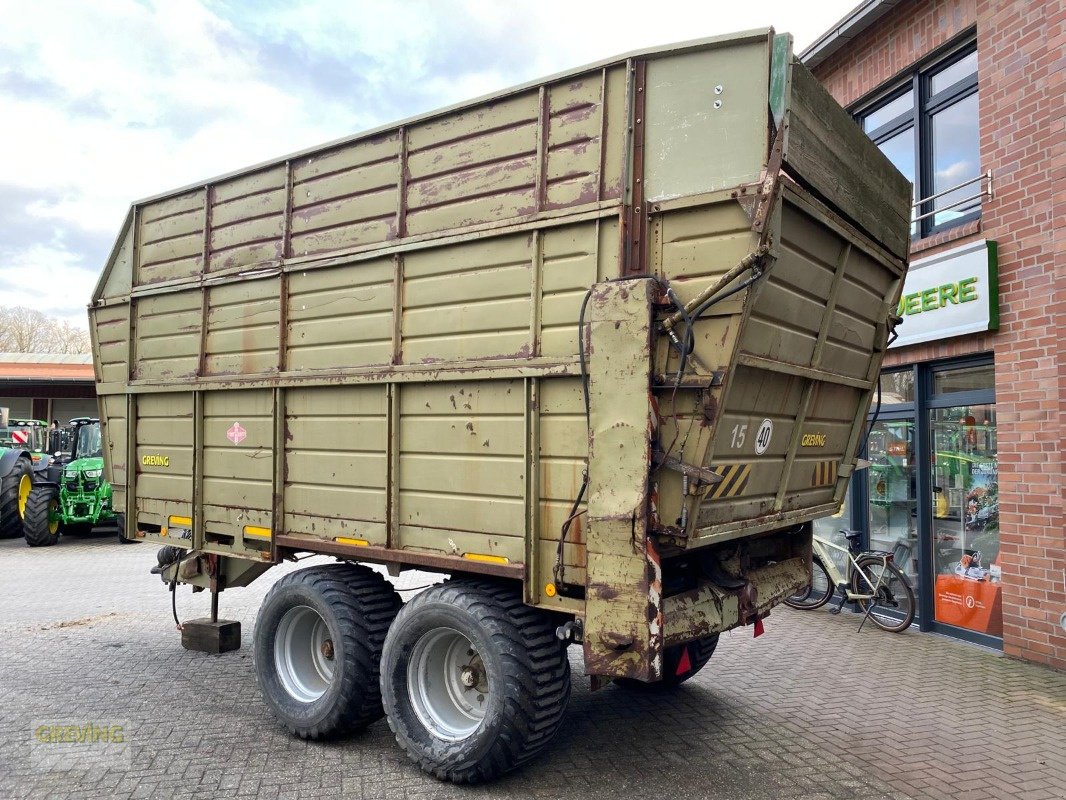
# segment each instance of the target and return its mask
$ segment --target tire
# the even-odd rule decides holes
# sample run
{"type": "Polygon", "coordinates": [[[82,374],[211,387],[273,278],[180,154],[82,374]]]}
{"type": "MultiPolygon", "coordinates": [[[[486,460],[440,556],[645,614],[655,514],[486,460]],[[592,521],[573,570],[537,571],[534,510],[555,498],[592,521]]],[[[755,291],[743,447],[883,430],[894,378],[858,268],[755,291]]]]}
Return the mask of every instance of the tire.
{"type": "Polygon", "coordinates": [[[36,486],[30,492],[23,521],[23,533],[26,543],[32,547],[53,546],[60,540],[61,528],[58,518],[58,493],[55,488],[48,486],[36,486]]]}
{"type": "Polygon", "coordinates": [[[819,557],[815,557],[812,561],[812,575],[810,584],[802,590],[796,594],[784,599],[784,603],[790,607],[801,610],[812,610],[822,607],[834,596],[836,588],[824,564],[819,557]]]}
{"type": "Polygon", "coordinates": [[[397,616],[386,638],[381,669],[382,693],[387,719],[399,745],[421,769],[442,780],[466,784],[489,780],[527,763],[549,743],[561,725],[571,692],[570,668],[565,645],[555,637],[556,624],[547,613],[525,606],[516,587],[486,580],[456,580],[432,587],[410,600],[397,616]]]}
{"type": "Polygon", "coordinates": [[[71,523],[63,526],[63,531],[64,535],[77,535],[79,536],[91,534],[93,527],[92,523],[71,523]]]}
{"type": "Polygon", "coordinates": [[[859,606],[865,613],[872,603],[873,608],[869,610],[869,618],[879,627],[888,632],[902,632],[910,626],[915,616],[916,604],[914,592],[907,577],[891,561],[887,565],[887,574],[882,581],[883,560],[873,555],[858,558],[858,569],[853,572],[851,580],[851,590],[855,593],[869,593],[871,585],[878,586],[877,596],[871,600],[856,600],[859,606]],[[866,575],[865,581],[859,574],[866,575]]]}
{"type": "Polygon", "coordinates": [[[614,683],[629,690],[652,693],[669,691],[679,686],[699,672],[707,663],[713,654],[719,641],[719,634],[715,634],[684,644],[666,647],[663,656],[662,680],[651,682],[646,682],[628,678],[616,678],[614,683]],[[688,654],[688,669],[678,669],[682,666],[686,650],[688,654]]]}
{"type": "Polygon", "coordinates": [[[337,564],[301,569],[280,579],[266,596],[257,618],[254,636],[254,666],[263,699],[281,724],[297,737],[308,739],[332,737],[360,730],[383,716],[379,684],[381,650],[389,626],[401,605],[400,597],[380,574],[362,565],[337,564]]]}
{"type": "Polygon", "coordinates": [[[13,538],[23,535],[22,524],[25,510],[19,498],[25,496],[28,503],[28,492],[32,491],[32,467],[28,458],[18,457],[6,475],[0,477],[0,539],[13,538]]]}

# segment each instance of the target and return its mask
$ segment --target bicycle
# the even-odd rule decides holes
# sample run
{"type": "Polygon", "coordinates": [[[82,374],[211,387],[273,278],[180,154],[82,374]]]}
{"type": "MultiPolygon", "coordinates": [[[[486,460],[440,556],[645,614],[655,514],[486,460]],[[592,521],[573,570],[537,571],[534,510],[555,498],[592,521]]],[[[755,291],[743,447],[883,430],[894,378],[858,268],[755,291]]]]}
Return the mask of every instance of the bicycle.
{"type": "Polygon", "coordinates": [[[814,610],[826,604],[840,590],[840,601],[831,613],[839,613],[845,602],[856,602],[865,613],[859,631],[869,618],[879,627],[888,632],[902,632],[910,626],[914,618],[916,606],[914,591],[907,576],[895,565],[893,553],[878,551],[862,551],[859,546],[861,531],[841,531],[849,543],[846,548],[815,535],[813,539],[812,580],[803,590],[783,600],[787,606],[801,610],[814,610]],[[831,549],[846,554],[848,561],[846,575],[841,573],[831,555],[831,549]]]}

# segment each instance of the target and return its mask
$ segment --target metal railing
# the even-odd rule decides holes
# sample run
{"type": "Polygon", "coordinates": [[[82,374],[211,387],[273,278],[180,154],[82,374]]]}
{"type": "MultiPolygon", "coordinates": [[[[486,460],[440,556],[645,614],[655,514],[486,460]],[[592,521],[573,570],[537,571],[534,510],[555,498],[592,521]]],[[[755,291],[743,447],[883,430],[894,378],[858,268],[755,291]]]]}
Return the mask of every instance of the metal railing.
{"type": "Polygon", "coordinates": [[[919,200],[912,204],[912,209],[919,212],[922,206],[944,196],[952,193],[964,187],[977,183],[981,183],[980,191],[975,194],[956,200],[949,204],[912,217],[912,223],[928,218],[987,196],[991,200],[994,196],[992,171],[990,170],[982,174],[942,191],[919,200]]]}

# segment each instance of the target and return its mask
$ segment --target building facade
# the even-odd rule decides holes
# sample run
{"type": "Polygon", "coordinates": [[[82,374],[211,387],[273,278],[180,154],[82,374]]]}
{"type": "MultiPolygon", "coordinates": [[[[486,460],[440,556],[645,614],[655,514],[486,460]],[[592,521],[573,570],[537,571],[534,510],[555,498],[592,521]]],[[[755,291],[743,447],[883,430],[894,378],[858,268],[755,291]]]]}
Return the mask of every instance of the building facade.
{"type": "Polygon", "coordinates": [[[872,0],[863,3],[800,55],[805,63],[915,186],[911,252],[912,267],[899,312],[904,320],[883,371],[880,412],[868,439],[869,470],[854,483],[841,519],[822,521],[823,533],[848,525],[865,531],[872,546],[894,550],[917,584],[920,627],[999,647],[1009,655],[1066,669],[1066,527],[1062,454],[1066,440],[1066,105],[1066,1],[1016,2],[981,0],[872,0]]]}
{"type": "Polygon", "coordinates": [[[56,420],[65,425],[70,419],[81,416],[98,416],[92,358],[90,354],[62,354],[0,353],[0,408],[7,408],[11,418],[29,418],[47,421],[56,420]]]}

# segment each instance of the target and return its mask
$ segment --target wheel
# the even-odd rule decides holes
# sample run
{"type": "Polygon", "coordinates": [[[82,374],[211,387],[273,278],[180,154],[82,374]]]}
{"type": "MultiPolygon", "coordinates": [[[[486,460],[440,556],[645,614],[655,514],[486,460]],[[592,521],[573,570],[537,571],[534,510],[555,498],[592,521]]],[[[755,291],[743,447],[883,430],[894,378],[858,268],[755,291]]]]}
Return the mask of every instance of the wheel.
{"type": "Polygon", "coordinates": [[[824,564],[819,557],[815,557],[812,562],[812,574],[810,584],[799,592],[787,598],[783,602],[790,607],[802,610],[811,610],[819,608],[827,603],[835,593],[835,586],[824,564]]]}
{"type": "Polygon", "coordinates": [[[653,682],[647,682],[626,678],[617,678],[614,682],[618,685],[627,689],[648,692],[658,692],[671,690],[682,684],[701,670],[708,662],[716,649],[719,639],[719,634],[714,634],[692,642],[666,647],[663,656],[662,680],[653,682]]]}
{"type": "Polygon", "coordinates": [[[0,539],[22,536],[22,522],[29,496],[33,486],[32,477],[32,467],[28,458],[18,457],[7,474],[0,479],[0,539]]]}
{"type": "Polygon", "coordinates": [[[32,547],[49,546],[55,545],[59,541],[60,535],[58,492],[53,486],[35,486],[28,495],[23,522],[23,533],[27,544],[32,547]]]}
{"type": "Polygon", "coordinates": [[[69,523],[63,526],[63,531],[64,535],[87,535],[91,533],[93,526],[91,523],[69,523]]]}
{"type": "Polygon", "coordinates": [[[916,603],[913,590],[908,579],[893,563],[889,562],[885,565],[881,557],[865,556],[857,559],[858,569],[853,572],[851,579],[851,589],[853,593],[869,594],[872,586],[877,588],[876,598],[856,601],[865,613],[869,606],[873,606],[869,613],[869,618],[882,629],[891,632],[902,632],[909,627],[915,616],[916,603]]]}
{"type": "Polygon", "coordinates": [[[379,685],[380,653],[389,625],[402,605],[398,595],[380,574],[361,565],[337,564],[301,569],[280,579],[266,596],[257,618],[254,636],[254,665],[262,697],[277,719],[297,737],[313,739],[339,735],[364,728],[383,716],[379,685]]]}
{"type": "Polygon", "coordinates": [[[397,616],[386,638],[381,667],[382,696],[387,718],[398,743],[423,770],[443,780],[467,784],[491,779],[528,761],[547,745],[561,724],[570,695],[570,668],[565,645],[555,637],[556,625],[546,613],[523,605],[519,589],[486,580],[455,581],[432,587],[410,600],[397,616]]]}

